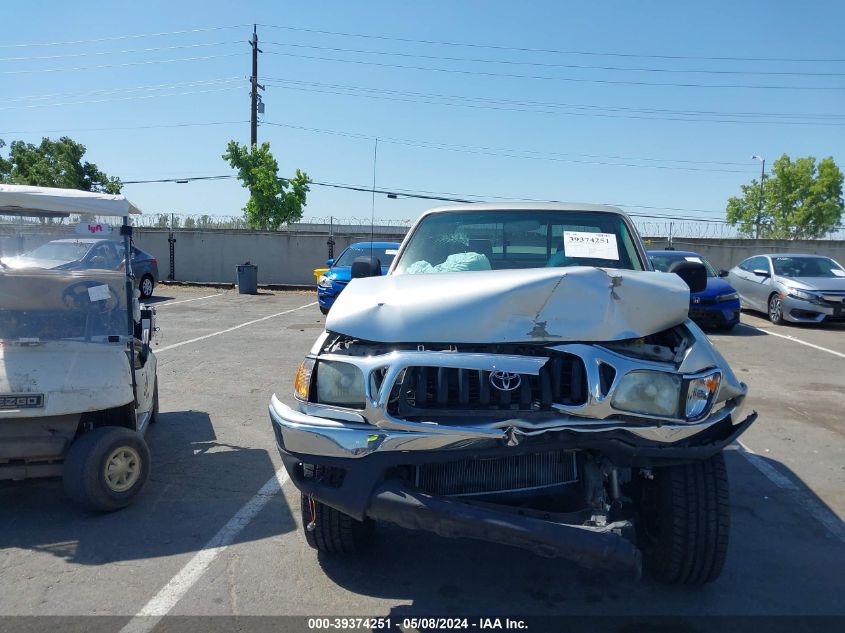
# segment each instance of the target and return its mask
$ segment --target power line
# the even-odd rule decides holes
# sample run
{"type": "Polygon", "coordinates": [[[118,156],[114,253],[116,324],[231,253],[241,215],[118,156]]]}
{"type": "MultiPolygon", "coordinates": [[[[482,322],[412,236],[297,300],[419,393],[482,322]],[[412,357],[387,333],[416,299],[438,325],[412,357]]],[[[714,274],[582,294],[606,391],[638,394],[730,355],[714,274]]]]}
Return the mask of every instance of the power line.
{"type": "Polygon", "coordinates": [[[845,86],[795,86],[773,85],[729,84],[710,84],[667,82],[655,82],[603,79],[594,79],[541,75],[532,75],[513,73],[501,73],[477,70],[431,67],[384,63],[380,62],[298,54],[276,51],[267,51],[267,54],[278,55],[307,60],[363,65],[397,69],[459,74],[475,76],[484,76],[500,78],[509,78],[588,83],[661,87],[676,87],[718,89],[750,89],[773,90],[819,90],[824,91],[845,90],[845,86]]]}
{"type": "Polygon", "coordinates": [[[297,43],[265,42],[270,45],[326,51],[373,55],[378,55],[455,62],[463,62],[493,64],[500,64],[549,68],[557,68],[654,73],[692,74],[739,75],[766,76],[799,76],[840,77],[845,76],[843,72],[793,71],[757,71],[735,70],[691,69],[678,69],[631,67],[607,66],[514,60],[458,57],[401,52],[397,51],[353,49],[347,48],[310,45],[297,43]]]}
{"type": "MultiPolygon", "coordinates": [[[[466,194],[394,188],[375,189],[375,193],[399,197],[461,203],[475,203],[484,200],[491,200],[562,203],[559,200],[472,194],[466,194]]],[[[121,184],[150,184],[171,183],[184,184],[197,181],[214,181],[236,179],[237,175],[218,175],[216,176],[203,176],[125,181],[121,184]]],[[[373,186],[315,181],[310,181],[309,185],[352,191],[370,194],[374,191],[373,186]]],[[[709,218],[674,216],[650,214],[628,213],[631,217],[641,217],[725,224],[725,221],[709,218]]],[[[661,207],[646,207],[639,205],[620,203],[607,203],[613,206],[624,207],[661,209],[661,207]]],[[[718,211],[709,211],[714,213],[718,211]]]]}
{"type": "Polygon", "coordinates": [[[252,24],[239,24],[211,27],[205,27],[165,32],[157,32],[103,37],[99,38],[64,41],[32,43],[1,44],[0,48],[18,48],[72,45],[86,44],[154,37],[181,35],[216,31],[246,27],[252,24]]]}
{"type": "Polygon", "coordinates": [[[226,42],[200,43],[167,46],[144,48],[128,49],[112,51],[101,51],[74,53],[54,55],[30,56],[12,57],[0,58],[0,62],[10,62],[72,58],[102,56],[121,54],[159,52],[159,51],[203,48],[241,43],[239,41],[224,41],[226,42]]]}
{"type": "Polygon", "coordinates": [[[189,81],[158,84],[152,84],[77,92],[65,93],[52,93],[33,95],[24,95],[12,97],[0,97],[0,102],[36,100],[85,96],[94,96],[107,94],[126,93],[140,91],[150,91],[183,87],[190,87],[202,85],[210,85],[235,81],[242,81],[244,77],[236,76],[216,78],[204,80],[189,81]]]}
{"type": "Polygon", "coordinates": [[[652,59],[714,61],[786,62],[808,63],[839,62],[845,62],[844,58],[797,58],[763,57],[719,56],[704,56],[657,54],[643,54],[624,52],[612,52],[521,47],[476,43],[421,39],[373,34],[354,33],[266,24],[258,24],[263,27],[291,31],[317,34],[382,40],[408,43],[511,51],[571,55],[600,56],[652,59]]]}
{"type": "MultiPolygon", "coordinates": [[[[748,170],[716,168],[704,169],[695,167],[625,163],[602,161],[590,161],[565,158],[552,152],[548,153],[536,150],[523,150],[519,149],[458,145],[379,136],[379,141],[391,144],[428,149],[513,158],[535,160],[542,160],[567,163],[625,167],[635,167],[657,169],[671,169],[689,171],[719,172],[749,174],[748,170]]],[[[329,130],[268,122],[264,122],[265,125],[295,129],[361,139],[365,138],[372,139],[376,137],[329,130]]],[[[639,160],[634,157],[630,160],[639,160]]],[[[654,161],[658,159],[645,159],[654,161]]]]}
{"type": "Polygon", "coordinates": [[[196,95],[233,90],[241,87],[239,86],[225,86],[216,88],[209,88],[201,90],[187,90],[179,92],[135,95],[120,97],[93,99],[88,100],[24,105],[0,107],[0,111],[28,109],[67,106],[103,103],[111,103],[123,101],[133,101],[167,97],[196,95]]]}
{"type": "Polygon", "coordinates": [[[494,105],[495,101],[469,97],[463,99],[450,97],[443,101],[436,98],[391,96],[398,91],[378,91],[378,89],[363,89],[364,93],[353,90],[334,90],[317,87],[307,87],[303,85],[292,86],[281,83],[267,84],[285,90],[342,96],[348,96],[407,103],[514,112],[518,112],[564,116],[587,116],[603,118],[615,118],[654,121],[670,121],[700,123],[732,123],[772,125],[823,126],[838,126],[843,124],[823,120],[797,121],[782,120],[774,121],[756,120],[743,118],[733,119],[696,118],[682,114],[675,116],[650,116],[646,110],[643,114],[616,113],[618,109],[609,108],[611,113],[598,111],[591,108],[581,108],[589,111],[560,111],[561,105],[547,104],[550,109],[541,109],[530,104],[521,107],[508,105],[508,101],[500,101],[501,105],[494,105]],[[469,103],[474,100],[484,102],[480,103],[469,103]]]}
{"type": "Polygon", "coordinates": [[[148,65],[203,61],[241,55],[243,53],[228,53],[226,54],[220,54],[204,56],[158,60],[147,60],[114,64],[108,64],[79,67],[53,68],[45,69],[31,69],[8,71],[0,71],[2,75],[67,72],[82,71],[148,65]]]}
{"type": "Polygon", "coordinates": [[[167,129],[193,127],[199,127],[223,125],[232,125],[248,123],[248,120],[239,120],[235,121],[194,122],[171,124],[163,124],[128,126],[84,128],[68,128],[44,130],[30,130],[0,131],[0,135],[23,134],[60,134],[80,132],[121,131],[135,131],[153,129],[167,129]]]}

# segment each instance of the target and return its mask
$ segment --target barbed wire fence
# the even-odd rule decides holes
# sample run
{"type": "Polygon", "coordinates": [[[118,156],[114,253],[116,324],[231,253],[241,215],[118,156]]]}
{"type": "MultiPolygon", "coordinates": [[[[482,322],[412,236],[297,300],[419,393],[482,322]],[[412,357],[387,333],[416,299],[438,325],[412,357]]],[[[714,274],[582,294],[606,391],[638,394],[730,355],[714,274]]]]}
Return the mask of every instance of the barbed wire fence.
{"type": "MultiPolygon", "coordinates": [[[[743,235],[737,226],[732,226],[725,221],[713,220],[667,220],[656,218],[631,217],[642,237],[658,240],[691,239],[751,239],[748,235],[743,235]]],[[[327,233],[331,230],[338,235],[346,231],[357,233],[370,232],[382,235],[398,235],[407,231],[414,222],[414,218],[377,218],[363,217],[305,216],[300,221],[282,225],[278,231],[289,232],[327,233]]],[[[237,230],[252,231],[261,230],[250,226],[243,216],[225,216],[205,214],[153,213],[133,217],[133,225],[143,229],[158,229],[171,231],[196,230],[237,230]]],[[[15,225],[34,229],[42,226],[69,231],[79,222],[91,222],[114,223],[115,218],[72,215],[66,218],[49,218],[41,219],[0,215],[0,226],[15,225]]],[[[820,239],[827,240],[845,240],[845,228],[838,227],[820,239]]]]}

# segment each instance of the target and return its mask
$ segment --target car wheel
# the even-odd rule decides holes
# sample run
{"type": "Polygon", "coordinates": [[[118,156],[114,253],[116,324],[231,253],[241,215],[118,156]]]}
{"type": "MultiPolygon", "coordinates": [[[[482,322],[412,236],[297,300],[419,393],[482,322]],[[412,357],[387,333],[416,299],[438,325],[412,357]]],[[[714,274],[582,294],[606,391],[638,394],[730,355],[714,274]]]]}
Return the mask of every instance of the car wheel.
{"type": "Polygon", "coordinates": [[[642,551],[645,570],[660,581],[675,584],[697,585],[717,580],[726,560],[730,526],[729,491],[726,466],[721,452],[705,461],[653,469],[653,479],[642,479],[639,483],[640,497],[639,518],[637,526],[639,545],[642,551]]]}
{"type": "Polygon", "coordinates": [[[72,444],[65,457],[63,476],[64,489],[70,498],[87,509],[103,512],[115,511],[128,505],[144,486],[148,477],[150,468],[150,452],[142,436],[136,432],[122,427],[100,427],[82,435],[72,444]]]}
{"type": "Polygon", "coordinates": [[[322,306],[319,307],[320,312],[324,315],[326,315],[328,314],[330,309],[322,306]]]}
{"type": "Polygon", "coordinates": [[[773,324],[780,325],[784,323],[782,301],[778,294],[772,294],[768,303],[768,315],[769,319],[773,324]]]}
{"type": "Polygon", "coordinates": [[[150,275],[144,275],[141,280],[139,285],[139,289],[142,299],[146,299],[152,296],[154,290],[155,284],[153,277],[150,275]]]}
{"type": "MultiPolygon", "coordinates": [[[[356,552],[366,544],[373,530],[372,520],[359,521],[302,493],[301,498],[301,515],[305,539],[309,546],[320,552],[335,554],[348,554],[356,552]]],[[[323,467],[303,464],[303,473],[306,479],[316,479],[331,478],[331,472],[323,467]]]]}

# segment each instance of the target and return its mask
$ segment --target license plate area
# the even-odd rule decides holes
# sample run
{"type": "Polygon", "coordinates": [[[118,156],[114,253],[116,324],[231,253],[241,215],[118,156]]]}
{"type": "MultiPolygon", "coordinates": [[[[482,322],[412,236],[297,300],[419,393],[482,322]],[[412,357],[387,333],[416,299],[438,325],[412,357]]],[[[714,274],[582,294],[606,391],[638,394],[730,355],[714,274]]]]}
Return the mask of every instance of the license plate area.
{"type": "Polygon", "coordinates": [[[0,394],[0,410],[14,410],[40,408],[44,407],[44,394],[37,394],[28,393],[26,394],[0,394]]]}

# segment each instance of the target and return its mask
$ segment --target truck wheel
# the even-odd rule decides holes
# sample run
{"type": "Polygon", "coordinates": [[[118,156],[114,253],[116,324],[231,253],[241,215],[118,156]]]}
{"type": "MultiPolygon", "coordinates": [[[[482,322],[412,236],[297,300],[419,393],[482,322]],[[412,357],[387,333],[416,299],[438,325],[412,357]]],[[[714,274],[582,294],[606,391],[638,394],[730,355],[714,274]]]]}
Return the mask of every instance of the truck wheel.
{"type": "Polygon", "coordinates": [[[159,409],[159,394],[157,376],[154,383],[154,389],[152,409],[151,418],[150,416],[149,424],[154,424],[158,421],[159,409]]]}
{"type": "MultiPolygon", "coordinates": [[[[373,525],[371,520],[360,521],[318,501],[312,499],[305,494],[301,494],[301,516],[306,541],[310,547],[319,551],[334,554],[348,554],[356,552],[365,545],[373,529],[373,525]],[[308,529],[309,524],[313,524],[313,529],[308,529]]],[[[320,478],[325,472],[324,467],[304,464],[303,468],[306,478],[320,478]]]]}
{"type": "Polygon", "coordinates": [[[654,469],[652,480],[641,480],[638,538],[643,554],[645,569],[657,579],[668,583],[694,585],[710,582],[718,578],[725,563],[730,529],[729,489],[726,468],[723,455],[719,453],[705,461],[654,469]]]}
{"type": "Polygon", "coordinates": [[[150,469],[150,452],[143,438],[137,432],[121,427],[100,427],[82,435],[72,444],[65,457],[63,477],[65,491],[70,498],[87,509],[104,512],[114,511],[127,506],[145,485],[150,469]]]}

